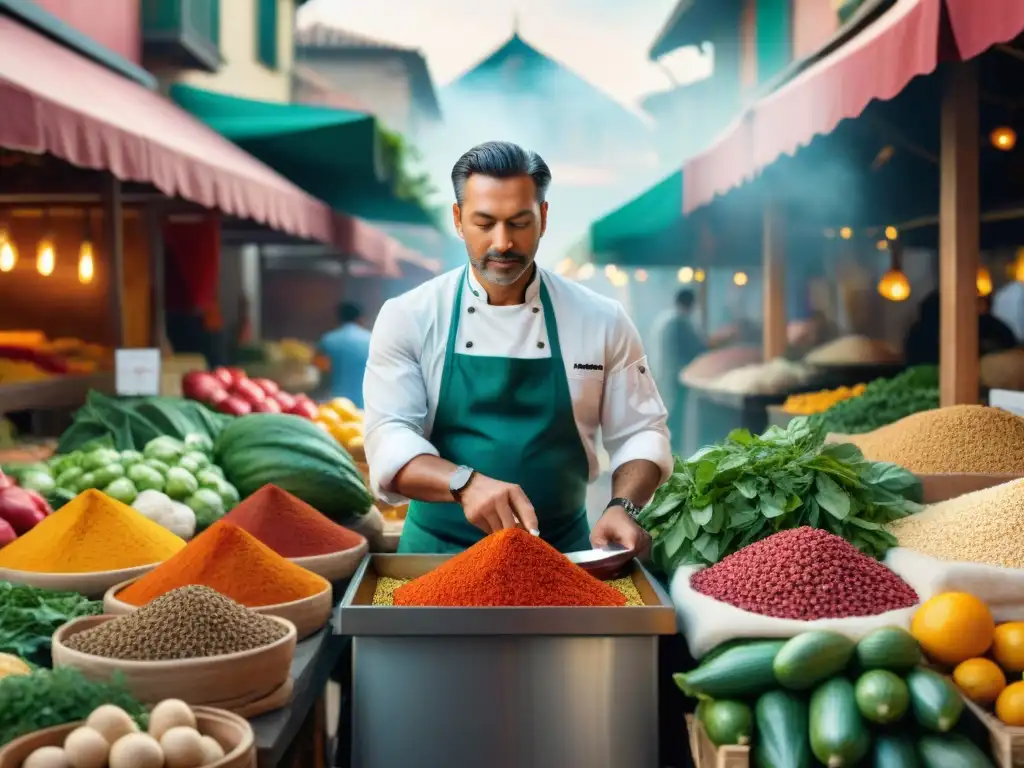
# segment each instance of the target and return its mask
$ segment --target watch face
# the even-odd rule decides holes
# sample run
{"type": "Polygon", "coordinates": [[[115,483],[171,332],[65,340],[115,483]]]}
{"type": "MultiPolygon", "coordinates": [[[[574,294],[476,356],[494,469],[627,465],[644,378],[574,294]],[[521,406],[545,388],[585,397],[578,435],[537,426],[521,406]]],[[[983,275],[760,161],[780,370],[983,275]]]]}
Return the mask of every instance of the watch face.
{"type": "Polygon", "coordinates": [[[453,473],[450,480],[450,490],[455,492],[460,491],[466,486],[473,472],[471,468],[464,466],[460,466],[453,473]]]}

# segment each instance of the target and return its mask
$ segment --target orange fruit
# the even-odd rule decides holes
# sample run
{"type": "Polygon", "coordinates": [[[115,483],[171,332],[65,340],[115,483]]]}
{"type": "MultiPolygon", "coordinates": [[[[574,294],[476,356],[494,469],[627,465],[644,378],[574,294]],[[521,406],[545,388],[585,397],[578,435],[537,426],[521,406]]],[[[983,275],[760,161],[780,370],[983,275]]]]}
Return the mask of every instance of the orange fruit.
{"type": "Polygon", "coordinates": [[[997,718],[1005,724],[1014,727],[1024,726],[1024,681],[1013,683],[1006,687],[996,700],[995,711],[997,718]]]}
{"type": "Polygon", "coordinates": [[[1024,622],[1009,622],[996,626],[994,635],[992,651],[994,658],[1003,669],[1012,672],[1024,672],[1024,622]]]}
{"type": "Polygon", "coordinates": [[[953,672],[953,680],[967,698],[976,703],[986,705],[994,702],[1007,685],[1006,677],[998,665],[987,658],[973,658],[960,663],[953,672]]]}
{"type": "Polygon", "coordinates": [[[318,411],[318,419],[327,423],[340,423],[343,421],[340,415],[336,411],[329,407],[325,406],[321,406],[318,411]]]}
{"type": "Polygon", "coordinates": [[[972,658],[984,655],[992,644],[995,630],[994,619],[986,604],[973,595],[957,592],[948,592],[937,595],[922,604],[914,614],[911,624],[911,634],[917,639],[926,655],[933,660],[948,665],[955,665],[972,658]]]}

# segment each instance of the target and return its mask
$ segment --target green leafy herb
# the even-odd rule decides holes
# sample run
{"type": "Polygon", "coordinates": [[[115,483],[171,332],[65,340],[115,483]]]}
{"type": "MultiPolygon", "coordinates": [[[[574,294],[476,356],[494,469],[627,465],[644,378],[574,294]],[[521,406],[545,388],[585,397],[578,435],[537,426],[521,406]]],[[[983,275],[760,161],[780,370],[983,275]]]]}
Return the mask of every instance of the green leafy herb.
{"type": "Polygon", "coordinates": [[[913,474],[896,465],[867,461],[853,444],[824,445],[825,431],[804,418],[794,419],[786,429],[773,427],[758,438],[745,430],[734,430],[722,444],[705,447],[685,461],[676,458],[673,474],[639,516],[639,522],[652,534],[654,563],[668,575],[683,564],[713,564],[729,554],[782,529],[810,526],[824,529],[845,538],[866,554],[880,558],[897,540],[883,528],[886,523],[917,511],[922,497],[921,483],[913,474]]]}
{"type": "Polygon", "coordinates": [[[28,675],[9,676],[0,680],[0,746],[26,734],[40,729],[84,720],[96,708],[104,704],[113,704],[125,710],[143,730],[148,726],[146,710],[128,691],[121,676],[117,674],[111,683],[103,683],[89,680],[73,668],[62,667],[54,670],[38,670],[28,675]]]}
{"type": "Polygon", "coordinates": [[[893,378],[876,380],[868,384],[861,395],[836,403],[823,412],[809,417],[813,426],[822,428],[826,432],[845,434],[863,434],[918,412],[939,407],[938,366],[916,366],[893,378]]]}
{"type": "Polygon", "coordinates": [[[45,655],[49,650],[52,635],[59,626],[75,618],[102,614],[102,602],[92,601],[75,592],[57,592],[0,581],[0,652],[12,654],[36,663],[45,663],[45,655]]]}

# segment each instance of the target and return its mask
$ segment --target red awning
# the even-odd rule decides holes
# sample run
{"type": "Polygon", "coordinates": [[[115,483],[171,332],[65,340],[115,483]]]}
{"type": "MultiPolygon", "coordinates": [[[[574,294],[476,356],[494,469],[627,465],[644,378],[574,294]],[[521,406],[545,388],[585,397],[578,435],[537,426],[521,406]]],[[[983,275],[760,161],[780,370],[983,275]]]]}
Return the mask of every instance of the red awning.
{"type": "MultiPolygon", "coordinates": [[[[684,165],[684,214],[707,204],[715,197],[747,181],[784,154],[793,154],[818,136],[831,133],[842,120],[859,116],[873,99],[893,99],[914,77],[934,71],[938,64],[939,36],[942,0],[899,0],[885,13],[841,47],[815,63],[750,108],[722,140],[684,165]]],[[[1021,0],[992,0],[995,4],[1014,5],[1021,0]]],[[[961,0],[966,7],[977,0],[961,0]]]]}
{"type": "Polygon", "coordinates": [[[994,45],[1011,41],[1024,32],[1024,3],[1019,0],[944,0],[960,58],[964,60],[975,57],[994,45]]]}
{"type": "Polygon", "coordinates": [[[35,153],[48,153],[80,167],[107,170],[121,180],[151,184],[169,197],[177,197],[241,218],[248,219],[300,238],[327,243],[396,272],[392,265],[404,257],[407,249],[384,233],[359,220],[335,212],[164,97],[93,62],[8,17],[0,16],[0,146],[35,153]]]}

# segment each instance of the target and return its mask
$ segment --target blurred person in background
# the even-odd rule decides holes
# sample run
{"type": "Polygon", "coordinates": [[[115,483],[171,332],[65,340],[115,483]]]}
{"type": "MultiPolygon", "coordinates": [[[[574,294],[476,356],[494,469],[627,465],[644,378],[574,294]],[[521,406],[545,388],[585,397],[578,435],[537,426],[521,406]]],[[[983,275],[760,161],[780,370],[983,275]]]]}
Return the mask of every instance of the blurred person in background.
{"type": "Polygon", "coordinates": [[[669,413],[669,425],[674,451],[680,453],[682,449],[682,426],[687,390],[680,380],[681,371],[695,358],[706,350],[706,346],[696,330],[692,315],[695,304],[695,296],[692,290],[684,288],[678,291],[675,298],[674,312],[666,320],[655,337],[659,353],[657,364],[658,385],[669,413]]]}
{"type": "MultiPolygon", "coordinates": [[[[940,361],[941,337],[941,302],[938,290],[927,295],[920,304],[918,319],[911,325],[906,336],[904,350],[907,365],[938,365],[940,361]]],[[[1014,348],[1018,344],[1012,329],[989,312],[990,301],[980,297],[977,303],[978,310],[979,354],[982,355],[1014,348]]]]}
{"type": "Polygon", "coordinates": [[[350,302],[342,302],[338,307],[338,318],[340,326],[322,337],[317,348],[327,359],[329,363],[331,384],[331,397],[347,397],[359,408],[363,408],[363,379],[369,355],[371,332],[361,325],[362,311],[360,307],[350,302]]]}

